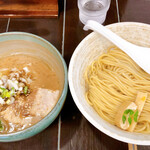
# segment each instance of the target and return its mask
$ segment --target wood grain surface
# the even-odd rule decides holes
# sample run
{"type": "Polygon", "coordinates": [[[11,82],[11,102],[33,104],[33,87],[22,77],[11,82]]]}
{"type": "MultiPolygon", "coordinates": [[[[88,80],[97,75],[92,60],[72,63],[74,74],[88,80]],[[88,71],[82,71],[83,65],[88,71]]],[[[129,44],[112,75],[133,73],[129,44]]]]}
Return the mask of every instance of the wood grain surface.
{"type": "Polygon", "coordinates": [[[8,17],[15,18],[22,18],[45,17],[51,17],[56,18],[58,15],[58,1],[56,0],[0,0],[0,18],[4,18],[8,17]]]}
{"type": "MultiPolygon", "coordinates": [[[[59,117],[46,129],[37,135],[28,139],[22,141],[9,143],[0,143],[0,150],[64,150],[128,150],[128,144],[121,142],[109,137],[98,130],[89,123],[80,112],[76,106],[69,91],[68,93],[65,104],[63,108],[59,117]]],[[[83,24],[79,21],[77,4],[77,0],[60,0],[59,2],[60,16],[56,19],[0,19],[0,32],[11,31],[20,31],[32,33],[40,36],[51,42],[60,52],[62,55],[63,53],[68,66],[71,57],[76,47],[83,38],[91,32],[89,31],[87,32],[83,31],[83,24]]],[[[147,23],[150,23],[150,1],[146,0],[112,0],[110,8],[108,12],[106,20],[103,25],[105,25],[122,21],[135,21],[147,23]]],[[[150,150],[150,146],[138,146],[138,150],[150,150]]]]}

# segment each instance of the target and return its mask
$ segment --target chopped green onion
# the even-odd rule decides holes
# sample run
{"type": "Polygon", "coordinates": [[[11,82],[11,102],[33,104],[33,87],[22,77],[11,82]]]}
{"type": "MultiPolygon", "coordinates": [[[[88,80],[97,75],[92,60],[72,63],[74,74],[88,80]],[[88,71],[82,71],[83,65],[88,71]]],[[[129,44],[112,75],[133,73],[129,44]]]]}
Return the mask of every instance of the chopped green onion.
{"type": "Polygon", "coordinates": [[[124,112],[124,114],[128,114],[129,113],[131,109],[126,109],[124,112]]]}
{"type": "Polygon", "coordinates": [[[129,112],[129,115],[133,115],[134,113],[135,112],[131,109],[126,109],[124,112],[124,114],[128,114],[129,112]]]}
{"type": "Polygon", "coordinates": [[[133,116],[132,118],[133,114],[134,114],[134,121],[137,122],[137,119],[138,113],[136,110],[135,114],[134,111],[131,109],[126,109],[123,114],[122,118],[123,124],[124,124],[126,120],[126,116],[127,114],[128,116],[128,121],[131,126],[132,120],[133,116]],[[128,114],[129,114],[130,115],[128,115],[128,114]]]}
{"type": "Polygon", "coordinates": [[[137,109],[134,115],[134,121],[137,122],[138,116],[138,111],[137,109]]]}
{"type": "Polygon", "coordinates": [[[27,94],[28,90],[28,86],[25,86],[24,89],[24,94],[27,94]]]}
{"type": "Polygon", "coordinates": [[[0,96],[3,98],[10,98],[12,96],[12,92],[7,90],[7,89],[0,87],[0,91],[1,89],[2,91],[0,96]]]}
{"type": "Polygon", "coordinates": [[[15,88],[14,87],[10,88],[14,91],[15,91],[15,88]]]}
{"type": "Polygon", "coordinates": [[[126,116],[124,114],[122,117],[123,124],[124,124],[126,120],[126,116]]]}
{"type": "Polygon", "coordinates": [[[11,91],[10,91],[6,93],[5,97],[10,98],[11,96],[11,91]]]}
{"type": "Polygon", "coordinates": [[[0,87],[1,90],[4,91],[7,89],[0,87]]]}
{"type": "Polygon", "coordinates": [[[10,93],[12,97],[15,93],[15,88],[13,87],[12,86],[11,93],[10,93]]]}
{"type": "Polygon", "coordinates": [[[11,91],[8,91],[6,88],[5,92],[4,90],[1,96],[3,98],[10,98],[11,96],[11,91]]]}
{"type": "Polygon", "coordinates": [[[0,119],[0,131],[3,131],[4,129],[4,127],[0,119]]]}
{"type": "Polygon", "coordinates": [[[4,90],[3,91],[1,95],[2,98],[5,98],[8,92],[8,90],[6,89],[4,90]]]}
{"type": "Polygon", "coordinates": [[[128,121],[131,126],[132,120],[132,119],[129,115],[128,121]]]}
{"type": "Polygon", "coordinates": [[[134,113],[133,109],[132,111],[131,109],[129,114],[131,117],[134,113]]]}

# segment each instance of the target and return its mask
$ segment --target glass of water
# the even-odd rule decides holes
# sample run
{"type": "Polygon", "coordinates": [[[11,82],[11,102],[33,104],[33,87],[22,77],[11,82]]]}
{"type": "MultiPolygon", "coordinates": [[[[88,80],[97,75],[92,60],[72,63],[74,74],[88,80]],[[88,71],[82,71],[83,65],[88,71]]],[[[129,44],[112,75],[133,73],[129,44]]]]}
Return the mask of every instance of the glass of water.
{"type": "Polygon", "coordinates": [[[80,21],[84,24],[89,20],[93,20],[98,22],[102,24],[105,20],[106,18],[107,12],[110,6],[110,1],[112,0],[78,0],[79,16],[80,21]]]}

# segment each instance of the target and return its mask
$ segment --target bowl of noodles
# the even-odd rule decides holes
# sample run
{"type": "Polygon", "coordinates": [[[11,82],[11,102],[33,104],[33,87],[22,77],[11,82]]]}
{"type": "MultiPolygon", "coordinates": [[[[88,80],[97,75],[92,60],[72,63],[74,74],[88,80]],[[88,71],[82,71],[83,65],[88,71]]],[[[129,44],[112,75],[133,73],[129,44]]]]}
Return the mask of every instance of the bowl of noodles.
{"type": "MultiPolygon", "coordinates": [[[[69,66],[69,85],[71,93],[75,103],[81,112],[90,123],[98,129],[109,136],[123,142],[142,145],[150,145],[150,79],[150,75],[145,72],[126,54],[118,48],[112,43],[98,33],[93,32],[84,38],[74,51],[69,66]],[[123,111],[119,121],[122,123],[128,122],[128,126],[132,125],[132,131],[127,127],[124,129],[118,126],[116,122],[116,118],[117,114],[121,113],[122,108],[129,108],[123,111]],[[141,103],[143,106],[137,102],[139,98],[138,94],[139,92],[147,95],[140,99],[145,101],[141,103]],[[132,110],[132,106],[130,107],[126,105],[122,106],[126,101],[129,104],[133,103],[136,105],[135,112],[132,110]]],[[[124,39],[134,44],[145,47],[150,47],[150,25],[145,24],[141,23],[131,22],[123,22],[121,23],[117,23],[105,26],[117,34],[124,39]]]]}

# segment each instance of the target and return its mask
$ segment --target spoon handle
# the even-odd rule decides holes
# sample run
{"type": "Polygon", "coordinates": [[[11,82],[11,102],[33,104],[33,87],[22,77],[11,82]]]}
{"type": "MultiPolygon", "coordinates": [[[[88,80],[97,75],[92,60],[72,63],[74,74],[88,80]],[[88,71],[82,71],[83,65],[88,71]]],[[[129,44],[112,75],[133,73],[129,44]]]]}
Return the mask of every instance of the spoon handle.
{"type": "Polygon", "coordinates": [[[86,25],[84,26],[84,30],[86,30],[90,29],[94,31],[99,33],[108,39],[113,43],[119,48],[123,50],[124,52],[129,53],[130,53],[129,51],[133,49],[132,46],[133,48],[133,44],[130,43],[120,37],[114,33],[110,30],[105,27],[97,22],[92,20],[88,20],[90,21],[87,21],[86,25]],[[130,46],[130,49],[129,48],[130,46]]]}
{"type": "Polygon", "coordinates": [[[84,30],[86,30],[90,29],[98,33],[99,33],[109,40],[119,48],[131,57],[140,67],[148,73],[150,74],[150,65],[149,67],[150,61],[150,48],[142,47],[135,45],[123,39],[116,34],[114,33],[110,30],[105,27],[97,22],[96,21],[88,20],[85,26],[84,25],[84,30]]]}

